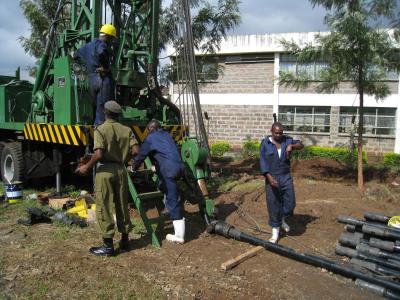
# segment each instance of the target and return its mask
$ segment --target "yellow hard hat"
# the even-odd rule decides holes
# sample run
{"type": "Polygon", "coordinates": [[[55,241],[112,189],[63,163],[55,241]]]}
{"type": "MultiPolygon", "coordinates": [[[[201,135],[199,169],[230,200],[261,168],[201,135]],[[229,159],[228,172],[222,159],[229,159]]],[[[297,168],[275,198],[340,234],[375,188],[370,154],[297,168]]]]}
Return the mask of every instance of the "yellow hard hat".
{"type": "Polygon", "coordinates": [[[101,27],[100,32],[101,33],[106,34],[110,36],[116,37],[116,28],[111,24],[105,24],[101,27]]]}
{"type": "Polygon", "coordinates": [[[391,227],[400,228],[400,216],[394,216],[392,217],[391,217],[388,223],[388,226],[391,227]]]}

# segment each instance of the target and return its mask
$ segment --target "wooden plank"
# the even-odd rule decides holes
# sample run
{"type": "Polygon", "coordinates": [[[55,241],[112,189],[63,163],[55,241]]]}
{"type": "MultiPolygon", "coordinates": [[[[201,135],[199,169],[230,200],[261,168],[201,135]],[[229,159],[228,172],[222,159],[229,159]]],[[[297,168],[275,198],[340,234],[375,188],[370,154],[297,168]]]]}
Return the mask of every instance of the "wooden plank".
{"type": "Polygon", "coordinates": [[[256,255],[264,250],[264,247],[260,246],[256,246],[258,247],[254,247],[246,252],[240,255],[221,264],[221,268],[224,272],[233,268],[244,261],[256,255]]]}
{"type": "Polygon", "coordinates": [[[50,198],[49,201],[49,206],[53,208],[54,209],[62,209],[64,204],[66,204],[67,201],[73,200],[72,198],[68,197],[64,198],[50,198]]]}

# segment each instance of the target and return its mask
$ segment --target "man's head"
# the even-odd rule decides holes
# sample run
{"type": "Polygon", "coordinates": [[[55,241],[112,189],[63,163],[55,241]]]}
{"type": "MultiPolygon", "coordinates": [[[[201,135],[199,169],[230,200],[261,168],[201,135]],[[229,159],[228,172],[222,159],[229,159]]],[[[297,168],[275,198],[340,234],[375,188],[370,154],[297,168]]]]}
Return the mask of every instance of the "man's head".
{"type": "Polygon", "coordinates": [[[100,39],[105,42],[110,42],[114,39],[116,38],[116,28],[111,24],[105,24],[101,27],[100,32],[100,39]]]}
{"type": "Polygon", "coordinates": [[[283,125],[279,122],[274,122],[271,128],[271,132],[272,136],[275,141],[280,142],[282,140],[283,134],[283,125]]]}
{"type": "Polygon", "coordinates": [[[108,119],[117,119],[120,114],[121,114],[122,110],[121,106],[115,101],[111,100],[112,101],[107,101],[104,105],[104,112],[107,120],[108,119]]]}
{"type": "Polygon", "coordinates": [[[151,133],[159,129],[160,127],[161,129],[161,123],[157,120],[156,119],[152,119],[147,125],[147,130],[148,128],[149,133],[151,133]]]}

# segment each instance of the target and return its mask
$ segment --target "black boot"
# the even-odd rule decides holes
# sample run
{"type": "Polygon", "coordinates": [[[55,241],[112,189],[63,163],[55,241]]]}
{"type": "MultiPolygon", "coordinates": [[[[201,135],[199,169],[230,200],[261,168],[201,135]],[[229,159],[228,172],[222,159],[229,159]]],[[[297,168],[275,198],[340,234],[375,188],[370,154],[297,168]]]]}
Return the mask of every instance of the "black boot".
{"type": "Polygon", "coordinates": [[[115,253],[113,245],[113,239],[111,238],[103,238],[103,245],[98,247],[93,247],[89,250],[92,254],[100,256],[114,256],[115,254],[115,253]]]}
{"type": "Polygon", "coordinates": [[[129,234],[127,233],[122,233],[122,236],[120,241],[119,244],[120,251],[123,252],[129,251],[129,234]]]}

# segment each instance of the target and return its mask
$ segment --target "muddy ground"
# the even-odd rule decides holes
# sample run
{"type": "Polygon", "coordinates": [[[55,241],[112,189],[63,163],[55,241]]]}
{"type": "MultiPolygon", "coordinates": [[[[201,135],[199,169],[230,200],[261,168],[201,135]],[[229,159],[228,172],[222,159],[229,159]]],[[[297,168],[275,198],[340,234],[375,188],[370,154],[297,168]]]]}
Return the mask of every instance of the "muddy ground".
{"type": "MultiPolygon", "coordinates": [[[[176,299],[377,299],[375,295],[357,288],[351,280],[330,273],[325,270],[309,266],[266,251],[244,262],[232,270],[224,273],[220,269],[221,263],[251,249],[251,245],[207,234],[203,223],[197,212],[197,206],[185,204],[187,224],[187,242],[183,245],[170,244],[165,241],[165,231],[162,235],[163,244],[161,249],[154,249],[139,227],[132,236],[131,251],[111,258],[96,257],[88,253],[88,248],[99,243],[99,235],[94,225],[84,229],[48,224],[40,224],[30,227],[15,224],[17,219],[23,216],[24,205],[0,205],[0,299],[176,299]]],[[[361,197],[355,183],[354,172],[333,161],[319,160],[297,162],[293,165],[297,202],[296,214],[288,222],[292,228],[291,237],[282,237],[280,243],[300,251],[327,256],[341,262],[342,258],[334,255],[335,244],[344,226],[335,221],[336,215],[343,214],[361,217],[364,211],[379,211],[391,214],[399,213],[400,191],[398,178],[381,174],[372,174],[368,179],[365,196],[361,197]]],[[[219,210],[219,216],[240,229],[264,239],[268,239],[268,235],[255,232],[253,228],[257,226],[269,231],[263,181],[259,175],[256,161],[249,160],[231,163],[218,163],[214,165],[212,182],[210,188],[219,210]]],[[[166,232],[172,231],[169,223],[166,232]]]]}

